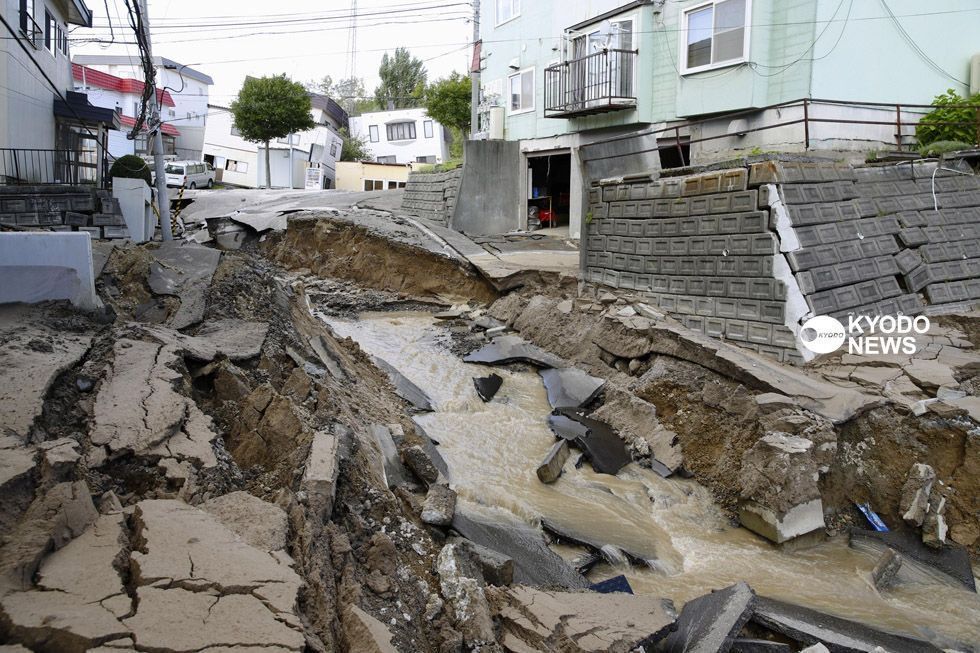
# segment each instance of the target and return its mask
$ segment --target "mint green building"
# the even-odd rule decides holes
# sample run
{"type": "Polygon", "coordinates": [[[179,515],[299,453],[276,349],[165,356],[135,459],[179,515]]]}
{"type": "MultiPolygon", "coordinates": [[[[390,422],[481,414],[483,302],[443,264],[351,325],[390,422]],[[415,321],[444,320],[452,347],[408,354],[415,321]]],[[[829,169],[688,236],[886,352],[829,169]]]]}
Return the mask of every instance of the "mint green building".
{"type": "Polygon", "coordinates": [[[895,105],[926,104],[950,87],[963,95],[980,90],[980,4],[974,0],[655,0],[538,0],[485,0],[482,21],[480,137],[520,142],[520,169],[528,168],[511,217],[516,228],[539,222],[544,226],[568,225],[571,237],[578,237],[585,208],[585,190],[590,180],[683,165],[708,163],[755,151],[832,152],[863,158],[865,152],[914,143],[914,124],[923,109],[895,105]]]}

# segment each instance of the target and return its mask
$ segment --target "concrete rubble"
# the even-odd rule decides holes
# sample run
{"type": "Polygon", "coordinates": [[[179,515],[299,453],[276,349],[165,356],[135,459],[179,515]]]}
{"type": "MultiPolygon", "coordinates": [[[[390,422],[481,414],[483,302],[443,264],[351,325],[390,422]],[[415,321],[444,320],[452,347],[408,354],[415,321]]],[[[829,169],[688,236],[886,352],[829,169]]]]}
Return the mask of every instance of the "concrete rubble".
{"type": "Polygon", "coordinates": [[[502,377],[496,374],[491,374],[486,377],[474,377],[473,379],[475,388],[478,395],[482,401],[487,402],[491,401],[502,385],[503,381],[502,377]]]}
{"type": "Polygon", "coordinates": [[[180,300],[180,306],[168,322],[168,326],[179,330],[201,322],[205,309],[205,295],[221,256],[220,252],[212,248],[178,241],[169,241],[149,250],[153,258],[147,283],[153,292],[159,295],[174,295],[180,300]]]}
{"type": "Polygon", "coordinates": [[[753,590],[743,581],[728,588],[720,589],[686,603],[677,619],[676,628],[668,637],[664,645],[665,650],[689,653],[708,653],[731,651],[736,638],[753,614],[756,596],[753,590]]]}
{"type": "Polygon", "coordinates": [[[563,366],[560,358],[528,343],[515,334],[495,337],[491,343],[480,349],[465,356],[463,360],[468,363],[479,363],[493,365],[498,365],[516,362],[524,362],[544,368],[559,368],[563,366]]]}
{"type": "Polygon", "coordinates": [[[965,549],[960,546],[951,543],[939,549],[927,546],[912,533],[899,531],[879,532],[860,529],[851,529],[849,541],[851,547],[880,556],[892,549],[901,557],[901,565],[896,574],[897,579],[906,581],[944,584],[964,588],[976,593],[976,586],[969,555],[965,549]]]}
{"type": "Polygon", "coordinates": [[[430,486],[422,507],[420,518],[424,523],[436,526],[449,526],[452,522],[456,504],[456,493],[448,485],[436,483],[430,486]]]}
{"type": "Polygon", "coordinates": [[[548,394],[548,400],[552,408],[579,408],[588,404],[598,395],[605,383],[603,379],[596,378],[577,368],[555,368],[539,370],[548,394]]]}
{"type": "Polygon", "coordinates": [[[543,483],[553,483],[560,477],[564,465],[570,454],[567,440],[562,439],[554,443],[554,444],[546,455],[543,461],[536,470],[536,474],[539,480],[543,483]]]}

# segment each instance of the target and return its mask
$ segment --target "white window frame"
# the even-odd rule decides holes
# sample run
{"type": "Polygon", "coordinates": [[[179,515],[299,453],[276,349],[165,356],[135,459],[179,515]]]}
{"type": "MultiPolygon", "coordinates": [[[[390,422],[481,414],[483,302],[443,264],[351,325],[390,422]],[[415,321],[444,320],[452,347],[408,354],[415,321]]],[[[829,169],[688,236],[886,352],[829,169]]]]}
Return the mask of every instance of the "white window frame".
{"type": "Polygon", "coordinates": [[[434,137],[434,126],[432,120],[423,120],[423,129],[425,139],[430,139],[434,137]]]}
{"type": "MultiPolygon", "coordinates": [[[[745,14],[743,48],[741,57],[720,62],[693,67],[687,65],[689,25],[689,15],[708,6],[712,7],[727,0],[708,0],[699,4],[684,9],[681,15],[681,28],[679,43],[681,71],[681,75],[685,75],[743,64],[748,61],[751,50],[752,16],[752,0],[745,0],[745,14]]],[[[717,14],[713,10],[712,19],[712,55],[714,52],[714,18],[717,14]]]]}
{"type": "MultiPolygon", "coordinates": [[[[506,89],[506,101],[507,113],[511,116],[524,114],[534,112],[536,105],[537,82],[535,67],[531,66],[517,71],[507,76],[506,89]],[[516,77],[521,77],[526,72],[531,72],[532,76],[532,82],[531,105],[517,110],[511,109],[511,80],[516,77]]],[[[522,92],[522,106],[523,104],[523,90],[522,92]]]]}
{"type": "Polygon", "coordinates": [[[521,0],[494,0],[494,14],[495,28],[499,27],[516,19],[521,16],[521,0]],[[511,16],[503,20],[500,20],[500,14],[499,10],[500,4],[505,2],[511,5],[511,16]]]}
{"type": "Polygon", "coordinates": [[[374,143],[380,142],[380,133],[378,125],[369,125],[369,142],[374,143]]]}

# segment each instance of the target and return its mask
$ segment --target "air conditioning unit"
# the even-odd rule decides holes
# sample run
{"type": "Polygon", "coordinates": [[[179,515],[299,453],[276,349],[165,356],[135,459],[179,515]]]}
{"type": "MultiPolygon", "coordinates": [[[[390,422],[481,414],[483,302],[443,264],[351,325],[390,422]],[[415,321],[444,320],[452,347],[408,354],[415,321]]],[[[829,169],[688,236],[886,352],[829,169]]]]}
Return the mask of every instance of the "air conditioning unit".
{"type": "Polygon", "coordinates": [[[972,57],[971,62],[970,87],[970,96],[980,93],[980,54],[977,54],[972,57]]]}
{"type": "Polygon", "coordinates": [[[503,107],[495,106],[490,108],[489,112],[490,116],[489,127],[489,138],[492,140],[504,140],[505,111],[503,107]]]}

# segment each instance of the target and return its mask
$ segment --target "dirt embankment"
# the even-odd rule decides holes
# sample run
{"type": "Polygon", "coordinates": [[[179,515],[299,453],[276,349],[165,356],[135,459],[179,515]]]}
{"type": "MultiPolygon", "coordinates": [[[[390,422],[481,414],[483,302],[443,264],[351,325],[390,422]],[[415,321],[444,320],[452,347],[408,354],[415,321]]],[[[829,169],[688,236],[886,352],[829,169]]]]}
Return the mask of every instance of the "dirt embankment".
{"type": "Polygon", "coordinates": [[[492,302],[498,294],[486,280],[457,261],[414,246],[381,237],[348,222],[321,217],[292,219],[285,234],[267,248],[268,255],[285,268],[293,271],[310,270],[315,276],[350,280],[367,287],[401,293],[421,298],[434,297],[482,302],[492,302]]]}

